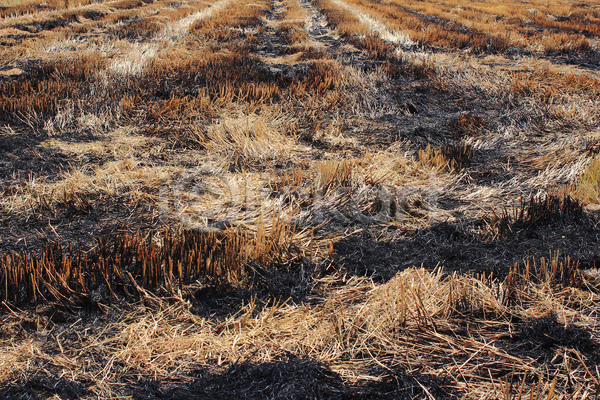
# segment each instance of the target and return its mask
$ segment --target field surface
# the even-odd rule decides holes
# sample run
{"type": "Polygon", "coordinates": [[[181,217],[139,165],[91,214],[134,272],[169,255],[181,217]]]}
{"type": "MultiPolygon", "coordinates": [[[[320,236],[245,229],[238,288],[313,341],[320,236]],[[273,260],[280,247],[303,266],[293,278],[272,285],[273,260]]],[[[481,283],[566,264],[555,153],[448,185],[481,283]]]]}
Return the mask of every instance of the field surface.
{"type": "Polygon", "coordinates": [[[562,1],[520,0],[172,0],[0,0],[0,397],[12,399],[598,399],[600,395],[600,89],[600,4],[599,0],[562,1]]]}

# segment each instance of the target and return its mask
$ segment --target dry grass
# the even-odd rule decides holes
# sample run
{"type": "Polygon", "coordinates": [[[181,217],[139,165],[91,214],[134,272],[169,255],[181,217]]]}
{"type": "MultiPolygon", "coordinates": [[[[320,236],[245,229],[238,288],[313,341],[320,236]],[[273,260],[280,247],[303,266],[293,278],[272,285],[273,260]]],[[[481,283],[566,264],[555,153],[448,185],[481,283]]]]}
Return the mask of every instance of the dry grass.
{"type": "Polygon", "coordinates": [[[91,4],[96,2],[96,0],[52,0],[48,1],[42,0],[30,0],[26,1],[20,0],[9,0],[5,2],[0,10],[0,17],[8,17],[26,14],[31,14],[39,12],[41,10],[57,10],[74,7],[91,4]]]}
{"type": "Polygon", "coordinates": [[[264,8],[268,6],[264,3],[255,3],[248,1],[240,3],[235,7],[225,9],[207,18],[201,20],[195,23],[191,27],[191,33],[203,37],[207,37],[213,40],[220,41],[226,41],[231,40],[237,37],[242,37],[246,34],[243,32],[258,29],[260,22],[260,17],[263,13],[264,8]]]}
{"type": "Polygon", "coordinates": [[[546,68],[536,69],[528,73],[515,73],[512,77],[512,81],[510,90],[517,95],[523,95],[534,96],[546,103],[558,100],[565,97],[565,94],[577,94],[592,97],[596,97],[600,92],[600,82],[597,77],[589,76],[585,74],[569,74],[546,68]]]}
{"type": "Polygon", "coordinates": [[[600,204],[600,158],[596,156],[590,160],[589,164],[583,174],[581,175],[572,192],[573,196],[586,203],[600,204]]]}
{"type": "Polygon", "coordinates": [[[598,133],[600,114],[598,63],[598,2],[560,3],[503,1],[219,0],[11,1],[0,6],[0,391],[8,398],[418,398],[511,399],[594,398],[599,391],[598,250],[598,133]]]}
{"type": "Polygon", "coordinates": [[[584,16],[577,11],[561,9],[546,5],[518,5],[510,10],[499,2],[482,4],[475,2],[461,3],[451,0],[437,3],[412,1],[408,3],[353,1],[353,5],[363,9],[383,20],[396,30],[405,32],[414,41],[435,46],[458,48],[468,48],[477,52],[505,52],[512,46],[519,48],[556,54],[563,53],[577,55],[585,54],[591,50],[590,43],[583,33],[595,36],[599,35],[596,28],[598,15],[595,11],[584,16]]]}
{"type": "Polygon", "coordinates": [[[335,24],[337,30],[341,35],[345,35],[347,36],[355,34],[361,35],[370,32],[370,28],[366,24],[362,22],[348,10],[338,7],[334,1],[329,0],[317,1],[316,4],[331,23],[335,24]]]}
{"type": "Polygon", "coordinates": [[[421,162],[443,170],[451,171],[458,171],[468,164],[473,154],[473,150],[468,144],[464,143],[464,144],[445,146],[439,149],[435,149],[428,145],[426,149],[419,151],[419,159],[421,162]]]}

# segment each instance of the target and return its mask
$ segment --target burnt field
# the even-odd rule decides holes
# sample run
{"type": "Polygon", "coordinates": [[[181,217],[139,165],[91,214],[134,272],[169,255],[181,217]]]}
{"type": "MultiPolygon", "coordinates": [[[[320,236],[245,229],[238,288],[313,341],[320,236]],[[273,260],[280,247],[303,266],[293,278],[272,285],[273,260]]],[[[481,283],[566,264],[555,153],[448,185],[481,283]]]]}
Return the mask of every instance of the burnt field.
{"type": "Polygon", "coordinates": [[[0,3],[0,393],[7,399],[131,398],[136,399],[539,399],[597,398],[600,391],[600,142],[600,6],[599,2],[356,0],[182,0],[6,0],[0,3]]]}

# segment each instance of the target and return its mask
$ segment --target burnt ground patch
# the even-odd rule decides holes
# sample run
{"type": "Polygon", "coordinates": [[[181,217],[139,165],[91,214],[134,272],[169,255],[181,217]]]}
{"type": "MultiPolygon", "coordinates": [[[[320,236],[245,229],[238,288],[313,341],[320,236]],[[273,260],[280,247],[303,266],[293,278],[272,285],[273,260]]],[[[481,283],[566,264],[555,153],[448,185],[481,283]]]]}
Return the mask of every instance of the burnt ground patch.
{"type": "Polygon", "coordinates": [[[584,329],[573,325],[566,325],[562,324],[557,321],[556,315],[549,316],[525,322],[520,328],[520,332],[516,335],[515,340],[520,346],[526,349],[533,350],[537,349],[548,350],[554,349],[561,346],[572,348],[588,353],[594,349],[595,345],[590,333],[584,329]]]}
{"type": "Polygon", "coordinates": [[[553,314],[548,316],[527,320],[520,321],[516,326],[516,332],[510,339],[506,341],[506,351],[517,356],[521,356],[525,355],[537,360],[538,362],[545,363],[553,359],[560,349],[569,349],[576,350],[582,354],[588,361],[596,365],[600,362],[600,356],[596,350],[599,345],[598,341],[593,336],[591,332],[581,327],[571,324],[566,324],[558,322],[556,315],[553,314]]]}
{"type": "Polygon", "coordinates": [[[72,14],[68,14],[62,17],[46,21],[39,22],[35,22],[28,24],[14,26],[18,29],[26,31],[33,33],[36,33],[47,30],[53,30],[57,28],[64,27],[76,21],[77,19],[77,15],[73,13],[72,14]]]}
{"type": "MultiPolygon", "coordinates": [[[[183,381],[174,377],[157,380],[137,379],[133,376],[127,378],[118,394],[137,399],[201,400],[238,399],[258,400],[269,399],[321,399],[342,400],[375,399],[412,399],[428,394],[449,400],[460,396],[446,378],[407,372],[401,369],[389,368],[385,370],[373,371],[379,378],[373,381],[352,384],[345,381],[325,364],[318,361],[291,356],[284,360],[265,363],[244,362],[233,364],[223,371],[217,372],[212,368],[200,367],[188,375],[194,379],[183,381]]],[[[87,383],[52,377],[42,377],[10,385],[0,390],[0,394],[10,399],[34,400],[47,398],[56,395],[64,399],[76,399],[92,395],[87,383]]]]}
{"type": "Polygon", "coordinates": [[[0,388],[0,395],[6,399],[23,400],[31,400],[46,399],[53,396],[58,396],[63,399],[78,399],[90,393],[82,383],[62,378],[57,378],[42,377],[32,379],[22,383],[8,386],[4,388],[0,388]]]}
{"type": "Polygon", "coordinates": [[[412,399],[426,394],[425,390],[441,398],[454,398],[456,394],[448,385],[444,378],[407,373],[403,371],[390,369],[380,374],[380,380],[361,384],[348,384],[325,364],[315,360],[297,358],[293,356],[286,360],[266,363],[253,363],[245,362],[232,365],[222,373],[212,373],[208,371],[197,371],[198,378],[188,385],[179,384],[174,387],[161,389],[161,382],[142,382],[133,394],[134,399],[191,399],[195,400],[210,399],[322,399],[338,399],[342,400],[361,399],[412,399]]]}
{"type": "Polygon", "coordinates": [[[243,307],[251,302],[255,303],[257,312],[274,304],[286,302],[297,304],[306,304],[318,301],[313,298],[315,285],[314,278],[320,276],[325,271],[325,266],[307,262],[303,262],[293,268],[283,266],[279,268],[272,266],[266,266],[253,262],[245,266],[249,281],[243,286],[226,284],[207,284],[195,291],[188,299],[191,305],[190,312],[208,319],[222,320],[239,312],[243,307]]]}
{"type": "Polygon", "coordinates": [[[338,265],[352,274],[363,276],[370,276],[384,281],[394,276],[398,271],[415,266],[422,266],[428,269],[441,267],[448,271],[471,272],[494,272],[494,276],[505,276],[512,265],[534,258],[538,260],[542,257],[548,258],[555,252],[579,260],[582,266],[591,267],[600,263],[600,250],[597,246],[599,235],[594,216],[583,220],[565,219],[494,239],[487,238],[466,224],[462,226],[444,222],[437,223],[427,228],[392,235],[390,239],[377,239],[382,237],[381,232],[369,229],[352,235],[334,244],[334,256],[338,265]]]}
{"type": "MultiPolygon", "coordinates": [[[[51,136],[44,133],[0,133],[0,194],[23,201],[26,205],[16,210],[7,203],[0,205],[0,228],[3,234],[0,240],[0,252],[44,247],[59,240],[74,244],[91,245],[98,236],[112,235],[118,232],[130,232],[138,229],[151,228],[168,221],[159,219],[156,210],[147,203],[125,196],[100,190],[84,191],[82,182],[74,181],[70,188],[53,190],[51,185],[71,176],[75,170],[87,171],[90,165],[100,167],[116,159],[113,155],[91,151],[82,154],[43,144],[47,139],[55,139],[67,143],[92,143],[104,141],[105,137],[100,134],[93,135],[85,132],[72,132],[51,136]],[[50,189],[41,191],[27,199],[22,193],[29,187],[41,187],[45,185],[50,189]]],[[[156,196],[159,188],[149,187],[144,191],[149,196],[156,196]]],[[[151,158],[160,164],[159,159],[151,158]]]]}
{"type": "Polygon", "coordinates": [[[8,180],[14,179],[13,176],[24,178],[31,174],[51,181],[58,177],[60,173],[67,173],[77,167],[88,165],[96,165],[101,166],[108,161],[114,160],[113,156],[104,154],[100,155],[90,152],[83,154],[71,152],[66,153],[61,149],[43,145],[43,142],[51,138],[70,143],[90,143],[105,139],[101,134],[92,134],[88,132],[69,132],[59,135],[50,135],[40,132],[27,132],[24,127],[24,133],[0,134],[0,185],[8,180]]]}
{"type": "Polygon", "coordinates": [[[539,58],[546,59],[555,64],[562,64],[575,65],[581,68],[592,70],[600,70],[600,53],[592,50],[586,53],[580,54],[567,54],[569,55],[560,54],[549,56],[539,56],[539,58]]]}
{"type": "Polygon", "coordinates": [[[155,209],[151,205],[124,197],[99,194],[88,195],[69,198],[56,204],[50,204],[42,202],[35,202],[31,204],[34,211],[33,215],[29,217],[16,217],[9,208],[0,207],[0,226],[4,234],[0,241],[0,250],[5,252],[20,251],[33,248],[40,249],[58,242],[63,243],[70,243],[75,246],[81,245],[85,248],[92,247],[98,238],[110,237],[120,233],[131,233],[146,229],[154,229],[168,222],[160,218],[155,209]]]}
{"type": "Polygon", "coordinates": [[[0,180],[10,180],[14,176],[19,176],[25,178],[30,174],[45,176],[56,176],[60,171],[64,171],[70,169],[69,163],[73,161],[69,156],[56,149],[42,147],[38,145],[48,137],[45,135],[8,135],[0,134],[0,180]]]}

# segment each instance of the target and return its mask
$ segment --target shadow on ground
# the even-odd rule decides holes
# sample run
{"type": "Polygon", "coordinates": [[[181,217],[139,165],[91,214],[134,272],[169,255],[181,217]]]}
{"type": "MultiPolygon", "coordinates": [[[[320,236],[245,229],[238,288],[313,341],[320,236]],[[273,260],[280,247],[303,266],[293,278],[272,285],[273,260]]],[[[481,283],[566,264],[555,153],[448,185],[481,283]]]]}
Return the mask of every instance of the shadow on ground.
{"type": "Polygon", "coordinates": [[[564,352],[558,349],[576,349],[591,365],[597,365],[600,361],[600,355],[597,351],[598,344],[590,331],[578,326],[571,324],[566,325],[559,322],[556,315],[550,315],[517,323],[515,332],[510,339],[505,342],[506,351],[511,354],[519,356],[525,355],[542,363],[552,363],[554,358],[558,356],[564,357],[564,352]]]}
{"type": "Polygon", "coordinates": [[[352,274],[372,277],[380,281],[388,280],[401,270],[415,266],[430,269],[441,267],[448,271],[471,272],[492,272],[499,277],[504,276],[515,263],[521,263],[525,260],[544,257],[548,259],[557,252],[563,256],[569,256],[574,260],[579,260],[583,269],[600,265],[600,249],[597,244],[600,239],[600,231],[596,228],[595,216],[585,215],[579,219],[566,218],[562,220],[512,234],[494,240],[482,237],[471,229],[443,222],[406,234],[400,239],[380,240],[381,232],[362,231],[334,244],[334,257],[338,265],[352,274]]]}
{"type": "Polygon", "coordinates": [[[39,174],[43,176],[53,175],[57,175],[62,171],[70,169],[69,162],[71,161],[68,156],[57,149],[44,148],[38,145],[49,137],[45,135],[23,134],[14,134],[10,135],[0,134],[0,183],[6,180],[16,179],[14,177],[26,178],[31,174],[39,174]]]}
{"type": "MultiPolygon", "coordinates": [[[[189,375],[184,383],[182,378],[155,380],[142,380],[125,384],[118,394],[136,399],[204,400],[255,399],[337,399],[341,400],[364,399],[413,399],[428,395],[437,398],[457,398],[458,394],[450,386],[450,382],[441,377],[407,373],[399,369],[389,368],[384,371],[368,371],[379,378],[366,383],[350,384],[346,382],[326,365],[317,361],[291,357],[285,360],[265,363],[246,363],[234,364],[222,372],[200,369],[189,375]]],[[[94,397],[85,383],[73,382],[64,379],[38,378],[0,390],[0,395],[13,399],[40,399],[56,395],[66,399],[94,397]]]]}

